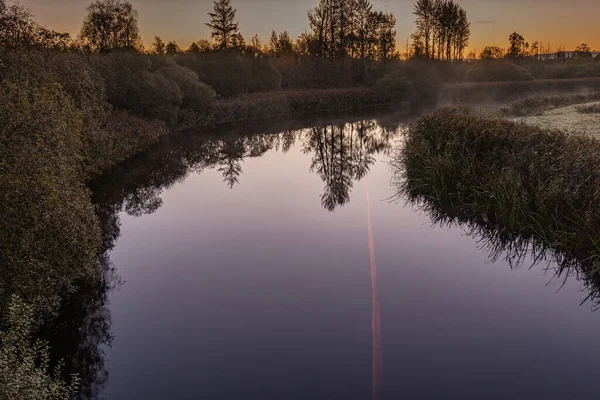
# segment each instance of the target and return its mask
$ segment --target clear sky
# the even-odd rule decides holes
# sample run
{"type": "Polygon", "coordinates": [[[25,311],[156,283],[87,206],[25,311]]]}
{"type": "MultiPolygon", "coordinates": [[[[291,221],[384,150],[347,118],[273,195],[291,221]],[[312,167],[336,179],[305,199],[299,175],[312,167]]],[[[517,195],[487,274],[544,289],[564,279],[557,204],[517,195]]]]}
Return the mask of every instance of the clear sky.
{"type": "MultiPolygon", "coordinates": [[[[556,49],[560,44],[570,50],[582,42],[588,43],[594,50],[600,50],[600,0],[458,0],[467,11],[472,24],[471,49],[479,50],[489,43],[506,47],[509,34],[516,30],[530,42],[539,41],[556,49]]],[[[176,40],[181,47],[185,48],[193,41],[210,36],[208,29],[204,24],[208,18],[207,14],[212,8],[212,0],[130,0],[139,13],[141,33],[144,43],[150,43],[156,35],[166,40],[176,40]]],[[[248,39],[256,33],[266,42],[272,29],[279,31],[286,30],[294,37],[308,29],[307,10],[315,6],[319,0],[232,0],[232,4],[236,7],[241,33],[248,39]]],[[[21,4],[32,10],[37,21],[50,28],[77,34],[90,0],[20,0],[21,4]]],[[[407,38],[414,29],[413,0],[374,0],[375,8],[396,14],[399,46],[403,50],[407,38]]]]}

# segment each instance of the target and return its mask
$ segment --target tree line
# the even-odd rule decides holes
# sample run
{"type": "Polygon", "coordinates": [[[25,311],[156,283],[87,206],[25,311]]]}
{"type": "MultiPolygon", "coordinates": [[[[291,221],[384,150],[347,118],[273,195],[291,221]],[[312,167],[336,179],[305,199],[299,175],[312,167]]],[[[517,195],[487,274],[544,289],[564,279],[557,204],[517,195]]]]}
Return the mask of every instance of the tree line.
{"type": "MultiPolygon", "coordinates": [[[[294,42],[287,32],[273,33],[268,44],[263,45],[257,35],[247,44],[239,29],[239,23],[236,19],[236,10],[229,0],[213,0],[213,11],[208,13],[209,21],[205,23],[211,30],[211,41],[203,39],[193,43],[186,51],[192,52],[233,49],[252,52],[262,52],[277,56],[289,54],[308,55],[324,59],[359,58],[363,60],[387,60],[398,57],[396,49],[396,20],[393,14],[374,10],[372,0],[320,0],[318,5],[307,13],[310,31],[304,32],[294,42]]],[[[138,13],[127,0],[97,0],[90,4],[78,37],[73,39],[70,34],[51,31],[33,22],[31,14],[27,9],[19,5],[7,5],[5,0],[0,0],[0,47],[7,49],[36,47],[70,49],[93,52],[106,52],[118,49],[133,49],[144,52],[139,30],[138,13]]],[[[175,41],[165,43],[160,37],[155,37],[149,52],[161,54],[175,54],[183,51],[175,41]]]]}
{"type": "Polygon", "coordinates": [[[557,59],[569,59],[574,58],[591,59],[593,51],[587,43],[583,43],[577,46],[574,51],[567,52],[564,47],[560,47],[555,50],[549,44],[544,47],[544,44],[537,41],[530,43],[525,40],[524,36],[515,31],[509,35],[508,42],[508,48],[502,48],[495,45],[489,46],[485,46],[479,55],[479,58],[485,60],[507,58],[505,59],[518,60],[528,59],[541,60],[550,60],[553,56],[557,59]]]}

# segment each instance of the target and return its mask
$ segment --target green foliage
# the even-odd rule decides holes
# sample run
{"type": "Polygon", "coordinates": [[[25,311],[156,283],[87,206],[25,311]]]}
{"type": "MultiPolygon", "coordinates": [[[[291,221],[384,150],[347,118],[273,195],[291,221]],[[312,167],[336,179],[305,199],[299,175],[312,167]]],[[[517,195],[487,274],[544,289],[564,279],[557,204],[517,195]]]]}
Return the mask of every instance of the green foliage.
{"type": "Polygon", "coordinates": [[[0,282],[0,311],[5,309],[8,294],[17,292],[34,305],[38,316],[52,316],[61,301],[61,296],[72,291],[79,279],[100,279],[97,255],[100,237],[96,219],[87,190],[84,185],[79,157],[82,153],[81,133],[81,121],[71,101],[57,84],[19,80],[12,81],[5,78],[0,85],[0,185],[3,189],[0,199],[0,231],[4,233],[0,245],[0,270],[3,278],[0,282]]]}
{"type": "Polygon", "coordinates": [[[61,363],[51,370],[50,363],[50,350],[48,344],[39,340],[33,341],[32,337],[35,327],[34,307],[26,303],[19,296],[13,295],[8,310],[8,329],[0,334],[0,376],[0,398],[4,399],[27,400],[67,400],[76,394],[79,383],[78,376],[71,376],[70,384],[61,380],[61,363]]]}
{"type": "Polygon", "coordinates": [[[475,63],[471,69],[467,71],[465,78],[465,82],[494,82],[517,81],[526,81],[534,79],[532,75],[525,69],[507,61],[499,60],[485,60],[475,63]]]}

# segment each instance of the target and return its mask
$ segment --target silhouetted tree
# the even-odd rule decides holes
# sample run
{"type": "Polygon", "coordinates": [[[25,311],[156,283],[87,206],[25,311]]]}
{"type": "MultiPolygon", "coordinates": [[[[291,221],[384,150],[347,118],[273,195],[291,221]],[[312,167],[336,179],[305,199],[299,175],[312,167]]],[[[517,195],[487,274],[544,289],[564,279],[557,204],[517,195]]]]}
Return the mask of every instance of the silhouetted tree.
{"type": "Polygon", "coordinates": [[[529,47],[529,43],[526,43],[524,37],[516,32],[514,32],[509,36],[509,40],[510,46],[508,52],[507,57],[516,58],[523,58],[526,54],[529,47]]]}
{"type": "Polygon", "coordinates": [[[393,14],[373,11],[371,0],[320,0],[319,4],[307,13],[312,33],[303,35],[302,40],[305,49],[312,50],[311,54],[324,59],[341,59],[358,54],[362,61],[369,59],[389,59],[395,50],[395,28],[396,20],[393,14]]]}
{"type": "Polygon", "coordinates": [[[52,48],[64,50],[72,45],[70,34],[58,32],[44,28],[35,22],[32,18],[31,12],[26,8],[18,4],[7,5],[5,0],[0,0],[0,49],[6,49],[27,48],[31,47],[40,48],[52,48]]]}
{"type": "Polygon", "coordinates": [[[482,59],[500,59],[504,57],[504,52],[500,47],[496,46],[485,46],[481,53],[479,57],[482,59]]]}
{"type": "Polygon", "coordinates": [[[592,51],[589,45],[585,43],[582,43],[582,44],[576,47],[575,52],[576,52],[578,57],[592,58],[592,51]]]}
{"type": "Polygon", "coordinates": [[[173,55],[181,53],[182,51],[181,49],[175,41],[170,41],[166,46],[166,54],[169,55],[173,55]]]}
{"type": "Polygon", "coordinates": [[[372,4],[370,0],[356,0],[355,19],[355,33],[356,41],[358,44],[358,53],[362,62],[363,68],[367,52],[369,37],[370,39],[370,27],[369,20],[372,13],[372,4]]]}
{"type": "Polygon", "coordinates": [[[197,46],[198,44],[199,51],[204,52],[206,52],[212,50],[212,46],[210,42],[208,40],[204,39],[201,39],[196,42],[197,46]]]}
{"type": "Polygon", "coordinates": [[[81,30],[80,37],[85,46],[89,47],[93,51],[98,51],[103,52],[115,49],[134,48],[138,48],[140,44],[140,40],[138,22],[138,13],[129,2],[120,0],[98,0],[90,5],[87,9],[87,13],[81,30]]]}
{"type": "Polygon", "coordinates": [[[419,49],[423,50],[418,52],[421,53],[427,58],[432,58],[431,45],[431,39],[433,30],[435,26],[435,9],[436,7],[435,0],[418,0],[414,7],[413,14],[417,17],[416,24],[418,33],[413,37],[419,44],[419,49]]]}
{"type": "Polygon", "coordinates": [[[375,41],[377,52],[377,59],[384,61],[384,62],[390,59],[395,52],[396,48],[396,29],[395,31],[396,20],[393,14],[389,13],[378,12],[374,15],[375,21],[375,41]]]}
{"type": "Polygon", "coordinates": [[[197,43],[195,42],[193,42],[188,48],[186,51],[188,53],[196,53],[200,52],[200,49],[197,43]]]}
{"type": "Polygon", "coordinates": [[[211,18],[210,22],[205,24],[211,29],[211,36],[215,41],[215,47],[223,49],[238,47],[243,43],[243,39],[239,31],[239,23],[235,19],[236,10],[231,5],[231,0],[214,0],[214,12],[208,14],[211,18]]]}
{"type": "Polygon", "coordinates": [[[154,41],[152,45],[152,51],[154,54],[163,55],[166,53],[166,46],[164,42],[160,37],[156,36],[154,41]]]}
{"type": "Polygon", "coordinates": [[[454,60],[462,58],[464,51],[468,45],[470,38],[470,24],[468,20],[467,13],[460,5],[453,0],[418,0],[413,12],[417,18],[416,22],[417,28],[412,37],[414,54],[421,54],[427,58],[454,60]]]}
{"type": "Polygon", "coordinates": [[[270,40],[269,47],[269,51],[273,56],[291,55],[294,51],[293,43],[287,31],[284,31],[278,34],[273,30],[270,40]]]}

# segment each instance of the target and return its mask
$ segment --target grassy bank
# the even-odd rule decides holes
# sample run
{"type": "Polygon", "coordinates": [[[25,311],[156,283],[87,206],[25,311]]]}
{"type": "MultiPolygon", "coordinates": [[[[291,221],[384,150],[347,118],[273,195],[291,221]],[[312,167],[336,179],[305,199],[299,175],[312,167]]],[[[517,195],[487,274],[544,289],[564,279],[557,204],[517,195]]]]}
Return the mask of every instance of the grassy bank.
{"type": "Polygon", "coordinates": [[[597,101],[600,101],[600,92],[594,92],[596,93],[556,96],[536,96],[528,97],[524,99],[515,101],[504,107],[500,111],[502,115],[511,116],[522,116],[533,115],[563,107],[597,101]]]}
{"type": "Polygon", "coordinates": [[[432,115],[422,117],[409,134],[404,149],[396,160],[401,175],[397,177],[401,190],[413,199],[422,199],[442,207],[447,206],[484,225],[514,235],[534,239],[562,254],[565,260],[581,260],[591,280],[600,274],[600,172],[600,143],[594,140],[507,121],[488,119],[442,110],[432,115]]]}
{"type": "Polygon", "coordinates": [[[571,94],[581,92],[600,91],[600,78],[591,77],[589,78],[567,79],[537,80],[493,82],[474,82],[452,83],[442,84],[439,89],[438,99],[440,104],[456,104],[464,103],[469,104],[507,102],[514,101],[529,96],[542,93],[548,96],[567,93],[571,94]]]}

